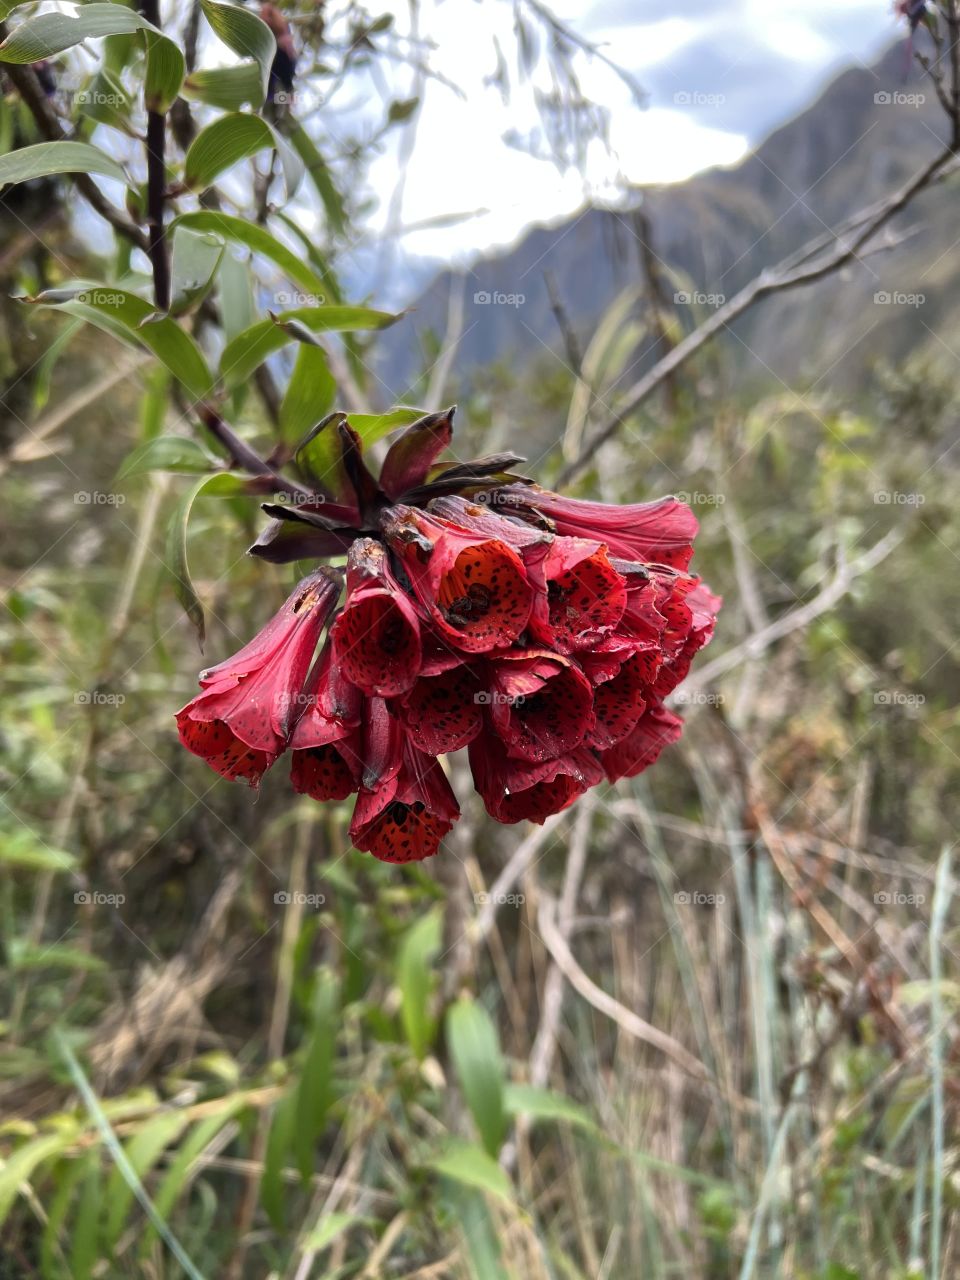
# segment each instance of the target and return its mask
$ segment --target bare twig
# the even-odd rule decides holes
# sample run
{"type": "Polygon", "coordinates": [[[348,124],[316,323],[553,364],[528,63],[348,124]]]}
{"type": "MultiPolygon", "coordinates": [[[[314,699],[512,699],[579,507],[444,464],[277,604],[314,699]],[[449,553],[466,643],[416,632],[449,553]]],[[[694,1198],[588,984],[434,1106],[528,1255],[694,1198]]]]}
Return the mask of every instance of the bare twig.
{"type": "Polygon", "coordinates": [[[551,816],[543,824],[532,831],[519,845],[487,893],[486,901],[470,928],[471,941],[482,941],[487,937],[494,925],[499,905],[510,893],[514,886],[533,862],[564,820],[565,815],[560,813],[551,816]]]}
{"type": "Polygon", "coordinates": [[[851,562],[842,564],[828,583],[816,597],[781,616],[714,660],[703,665],[683,684],[685,693],[707,684],[746,660],[758,657],[780,639],[805,627],[836,604],[847,594],[854,582],[882,562],[902,541],[905,535],[902,528],[896,526],[861,556],[851,562]]]}
{"type": "Polygon", "coordinates": [[[556,481],[557,488],[567,484],[589,466],[597,450],[614,436],[626,419],[678,369],[715,336],[765,297],[815,282],[836,272],[858,256],[872,238],[922,191],[934,182],[955,155],[953,145],[942,150],[907,182],[872,209],[872,215],[863,221],[858,214],[850,221],[855,228],[851,233],[834,237],[828,250],[817,253],[807,265],[794,265],[797,254],[789,256],[776,266],[763,271],[720,307],[648,370],[626,394],[624,402],[584,445],[577,457],[562,469],[556,481]]]}
{"type": "Polygon", "coordinates": [[[643,1019],[597,986],[578,964],[556,924],[554,901],[545,894],[538,918],[539,931],[549,952],[563,974],[578,993],[595,1008],[616,1023],[623,1031],[667,1055],[689,1074],[700,1080],[710,1080],[710,1075],[703,1063],[671,1036],[643,1019]]]}
{"type": "MultiPolygon", "coordinates": [[[[581,799],[573,830],[557,918],[558,931],[567,942],[572,931],[577,900],[587,860],[590,833],[595,800],[592,792],[581,799]]],[[[529,1058],[529,1082],[538,1087],[547,1084],[554,1055],[563,999],[563,975],[555,960],[549,969],[544,983],[541,1021],[529,1058]]]]}
{"type": "MultiPolygon", "coordinates": [[[[5,73],[13,84],[44,137],[52,141],[66,140],[66,135],[55,112],[46,97],[34,71],[28,64],[5,64],[5,73]]],[[[87,174],[74,174],[73,179],[77,188],[93,209],[131,243],[146,252],[148,245],[147,238],[141,230],[107,199],[87,174]]],[[[0,21],[0,41],[9,33],[5,24],[0,21]]]]}
{"type": "MultiPolygon", "coordinates": [[[[155,302],[158,311],[168,311],[170,304],[170,268],[164,229],[164,219],[166,176],[165,170],[166,116],[164,112],[148,109],[146,144],[147,166],[147,208],[148,242],[147,251],[153,270],[155,302]]],[[[160,27],[159,0],[139,0],[138,10],[142,17],[156,28],[160,27]]]]}

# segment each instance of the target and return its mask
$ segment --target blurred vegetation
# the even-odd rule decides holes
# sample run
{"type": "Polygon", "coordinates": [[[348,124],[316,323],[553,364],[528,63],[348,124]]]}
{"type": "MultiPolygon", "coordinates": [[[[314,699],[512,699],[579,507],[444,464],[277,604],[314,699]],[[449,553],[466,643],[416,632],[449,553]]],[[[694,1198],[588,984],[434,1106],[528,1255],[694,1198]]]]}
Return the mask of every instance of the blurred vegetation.
{"type": "MultiPolygon", "coordinates": [[[[703,524],[694,565],[727,601],[705,667],[817,594],[893,529],[903,538],[812,621],[680,695],[687,733],[648,775],[592,795],[542,829],[497,827],[464,785],[465,815],[444,853],[424,866],[387,867],[347,845],[348,809],[293,798],[280,766],[257,795],[217,778],[178,746],[172,713],[194,693],[197,667],[231,653],[282,601],[295,574],[243,556],[262,519],[255,496],[198,496],[189,525],[190,573],[208,615],[205,658],[174,594],[166,531],[194,477],[153,472],[116,479],[132,450],[162,433],[187,433],[165,376],[104,335],[43,310],[9,316],[0,466],[0,673],[0,893],[5,997],[0,1028],[0,1277],[438,1277],[662,1278],[678,1276],[885,1280],[958,1274],[958,940],[950,853],[960,813],[959,674],[951,622],[959,612],[955,370],[934,359],[877,364],[866,391],[736,395],[721,346],[675,377],[668,395],[597,456],[577,492],[628,502],[684,490],[703,524]],[[62,422],[51,415],[120,369],[123,375],[62,422]]],[[[472,378],[458,415],[461,455],[519,446],[543,484],[558,472],[586,398],[607,396],[656,322],[640,281],[595,345],[581,381],[549,359],[472,378]]],[[[93,271],[64,214],[43,233],[47,251],[8,270],[1,295],[93,271]]],[[[245,440],[269,441],[276,429],[261,399],[238,390],[230,421],[245,440]]],[[[42,197],[63,214],[67,185],[57,178],[42,197]]],[[[375,395],[355,361],[361,394],[375,395]]]]}

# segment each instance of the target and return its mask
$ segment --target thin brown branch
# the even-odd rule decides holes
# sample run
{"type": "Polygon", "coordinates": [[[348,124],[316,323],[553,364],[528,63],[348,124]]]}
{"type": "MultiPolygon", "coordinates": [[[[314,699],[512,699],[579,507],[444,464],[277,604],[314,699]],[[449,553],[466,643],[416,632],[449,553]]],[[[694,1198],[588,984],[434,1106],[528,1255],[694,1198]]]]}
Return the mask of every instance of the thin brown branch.
{"type": "Polygon", "coordinates": [[[804,628],[839,602],[857,580],[884,560],[902,541],[905,535],[902,528],[895,527],[858,558],[839,567],[827,585],[811,600],[789,611],[715,659],[695,670],[684,684],[685,695],[704,686],[747,660],[757,658],[778,640],[804,628]]]}
{"type": "MultiPolygon", "coordinates": [[[[155,303],[158,311],[168,311],[170,304],[170,267],[164,227],[166,177],[165,162],[166,132],[166,113],[147,109],[146,155],[147,159],[147,207],[148,241],[147,251],[153,270],[155,303]]],[[[159,0],[140,0],[138,10],[142,17],[156,28],[160,27],[159,0]]]]}
{"type": "MultiPolygon", "coordinates": [[[[11,63],[5,65],[5,72],[34,119],[41,134],[50,141],[65,141],[67,137],[55,112],[46,97],[34,71],[29,65],[11,63]]],[[[139,227],[131,221],[105,197],[99,188],[87,174],[74,174],[73,180],[78,190],[94,210],[130,242],[146,253],[148,246],[147,238],[139,227]]],[[[7,36],[8,28],[0,21],[0,41],[7,36]]]]}
{"type": "Polygon", "coordinates": [[[578,964],[555,921],[555,907],[552,899],[544,895],[538,920],[539,930],[548,951],[560,970],[574,988],[593,1007],[616,1023],[623,1031],[667,1055],[685,1071],[699,1080],[711,1080],[710,1074],[706,1066],[673,1037],[643,1019],[596,985],[578,964]]]}
{"type": "Polygon", "coordinates": [[[805,266],[792,266],[797,254],[790,256],[774,267],[763,271],[714,312],[644,374],[626,394],[624,402],[584,445],[577,457],[561,470],[556,482],[558,488],[567,484],[587,468],[597,450],[613,437],[630,414],[634,412],[677,370],[714,337],[765,297],[815,282],[838,271],[854,259],[875,235],[922,191],[934,182],[955,153],[952,146],[942,150],[907,182],[876,206],[872,216],[863,223],[856,214],[852,220],[859,228],[850,235],[837,237],[828,252],[821,254],[805,266]]]}

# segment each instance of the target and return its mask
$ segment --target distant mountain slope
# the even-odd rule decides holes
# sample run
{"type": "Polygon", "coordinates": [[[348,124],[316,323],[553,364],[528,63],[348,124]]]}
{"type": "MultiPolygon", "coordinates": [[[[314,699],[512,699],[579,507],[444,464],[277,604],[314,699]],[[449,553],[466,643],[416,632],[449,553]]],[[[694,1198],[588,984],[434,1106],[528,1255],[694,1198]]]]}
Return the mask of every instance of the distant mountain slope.
{"type": "MultiPolygon", "coordinates": [[[[735,169],[708,171],[683,184],[637,191],[653,227],[653,246],[675,282],[686,281],[705,294],[729,296],[754,275],[907,179],[941,145],[947,127],[933,95],[914,69],[904,83],[902,46],[893,48],[874,68],[858,67],[841,73],[806,111],[775,132],[735,169]]],[[[921,231],[890,252],[867,257],[835,279],[766,301],[741,322],[728,346],[743,374],[764,380],[856,379],[876,354],[893,355],[934,340],[928,331],[945,325],[955,304],[953,283],[960,266],[952,186],[948,183],[924,195],[897,227],[923,225],[921,231]],[[875,293],[923,295],[923,303],[875,303],[875,293]]],[[[638,247],[630,212],[587,208],[574,218],[549,228],[535,227],[513,250],[477,261],[467,277],[464,330],[454,366],[459,378],[499,358],[529,362],[562,346],[543,277],[553,274],[574,326],[585,337],[624,285],[640,279],[638,247]],[[505,294],[507,301],[482,301],[505,294]]],[[[383,335],[380,374],[398,398],[422,366],[427,334],[445,334],[451,288],[457,279],[447,271],[438,276],[415,305],[410,318],[383,335]]]]}

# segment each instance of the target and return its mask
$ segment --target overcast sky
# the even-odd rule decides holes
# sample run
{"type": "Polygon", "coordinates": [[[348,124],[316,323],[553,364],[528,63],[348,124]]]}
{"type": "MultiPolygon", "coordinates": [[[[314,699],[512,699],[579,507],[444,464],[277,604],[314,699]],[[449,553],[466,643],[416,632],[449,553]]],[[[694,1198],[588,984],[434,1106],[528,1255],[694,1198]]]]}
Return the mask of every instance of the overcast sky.
{"type": "MultiPolygon", "coordinates": [[[[805,106],[834,71],[857,61],[870,61],[903,31],[894,20],[890,0],[650,0],[551,0],[553,12],[638,77],[650,96],[646,110],[636,109],[625,86],[599,62],[579,64],[585,89],[611,110],[610,153],[597,142],[590,150],[586,178],[573,168],[564,173],[505,144],[503,137],[513,129],[525,135],[538,121],[528,85],[504,104],[497,89],[485,83],[496,68],[495,36],[509,61],[516,47],[511,6],[498,0],[422,0],[421,27],[438,45],[432,62],[464,92],[460,99],[440,83],[428,84],[412,160],[407,166],[401,216],[405,225],[479,208],[489,212],[455,225],[407,235],[404,245],[414,253],[454,259],[492,245],[510,243],[531,223],[565,217],[585,201],[614,193],[619,180],[640,183],[676,181],[709,166],[733,164],[771,129],[805,106]]],[[[393,147],[374,163],[372,181],[382,204],[374,225],[384,225],[399,167],[393,147]]],[[[406,8],[397,7],[397,24],[405,21],[406,8]]]]}

